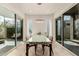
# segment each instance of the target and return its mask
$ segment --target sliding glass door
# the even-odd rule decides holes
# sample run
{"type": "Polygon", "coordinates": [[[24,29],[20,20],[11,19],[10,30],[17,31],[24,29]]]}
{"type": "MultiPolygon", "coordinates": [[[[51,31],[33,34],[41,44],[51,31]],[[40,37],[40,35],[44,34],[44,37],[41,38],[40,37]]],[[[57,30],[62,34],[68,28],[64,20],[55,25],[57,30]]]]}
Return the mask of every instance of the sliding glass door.
{"type": "Polygon", "coordinates": [[[22,41],[23,41],[23,19],[21,18],[17,15],[16,16],[16,36],[17,40],[16,38],[18,44],[19,43],[22,41]]]}
{"type": "Polygon", "coordinates": [[[57,42],[61,43],[61,17],[60,17],[56,19],[56,38],[57,42]]]}
{"type": "Polygon", "coordinates": [[[0,55],[3,55],[15,46],[15,39],[13,37],[15,33],[15,24],[14,13],[5,8],[1,6],[0,7],[0,55]]]}
{"type": "MultiPolygon", "coordinates": [[[[72,34],[71,33],[73,29],[71,27],[72,23],[70,23],[74,20],[72,20],[70,15],[64,15],[64,20],[63,18],[64,22],[64,42],[67,42],[71,40],[72,39],[70,39],[72,34]]],[[[73,26],[72,25],[72,27],[73,27],[73,26]]]]}
{"type": "Polygon", "coordinates": [[[23,37],[22,39],[23,35],[23,19],[19,16],[17,15],[13,12],[1,6],[0,7],[0,55],[4,55],[6,53],[11,49],[13,48],[23,40],[23,37]]]}

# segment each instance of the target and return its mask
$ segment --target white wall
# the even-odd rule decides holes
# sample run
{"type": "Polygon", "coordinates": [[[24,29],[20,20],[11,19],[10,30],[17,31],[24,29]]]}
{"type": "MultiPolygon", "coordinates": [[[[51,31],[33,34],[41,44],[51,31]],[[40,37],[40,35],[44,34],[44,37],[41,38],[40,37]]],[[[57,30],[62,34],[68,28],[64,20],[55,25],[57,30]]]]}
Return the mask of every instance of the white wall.
{"type": "Polygon", "coordinates": [[[53,41],[57,40],[56,39],[56,21],[54,17],[55,16],[51,16],[51,19],[52,29],[53,41]]]}
{"type": "MultiPolygon", "coordinates": [[[[29,36],[29,32],[28,27],[29,29],[29,22],[28,24],[29,20],[33,20],[33,21],[37,19],[44,19],[45,21],[50,20],[49,26],[50,24],[49,31],[50,34],[49,35],[51,36],[53,32],[52,31],[52,24],[51,20],[53,20],[50,15],[41,15],[37,16],[33,15],[35,16],[29,15],[28,17],[26,14],[25,18],[26,18],[24,21],[25,24],[23,25],[25,26],[24,29],[25,33],[24,31],[25,34],[23,35],[25,36],[29,36]]],[[[42,30],[44,32],[48,31],[47,30],[47,24],[48,23],[44,22],[40,24],[38,24],[34,22],[32,22],[33,29],[32,29],[34,34],[34,32],[38,32],[42,30]]],[[[25,38],[26,37],[24,37],[24,38],[25,38]]]]}
{"type": "Polygon", "coordinates": [[[43,33],[47,32],[47,26],[46,21],[42,21],[39,23],[35,21],[33,21],[32,24],[32,30],[33,34],[36,34],[40,32],[43,33]]]}

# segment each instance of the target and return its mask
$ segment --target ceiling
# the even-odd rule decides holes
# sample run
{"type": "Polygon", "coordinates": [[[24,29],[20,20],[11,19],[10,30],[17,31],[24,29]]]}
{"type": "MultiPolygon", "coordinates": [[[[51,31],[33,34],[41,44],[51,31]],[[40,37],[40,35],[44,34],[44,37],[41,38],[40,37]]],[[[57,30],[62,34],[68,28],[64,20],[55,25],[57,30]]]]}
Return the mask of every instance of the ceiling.
{"type": "Polygon", "coordinates": [[[13,18],[14,18],[14,13],[6,8],[5,8],[0,5],[0,16],[8,17],[13,18]]]}
{"type": "MultiPolygon", "coordinates": [[[[8,6],[12,7],[18,11],[19,11],[23,14],[30,15],[48,15],[57,14],[62,11],[71,7],[74,3],[43,3],[40,5],[36,4],[38,3],[3,3],[3,5],[7,5],[8,4],[8,6]]],[[[11,7],[10,9],[12,9],[11,7]]]]}
{"type": "Polygon", "coordinates": [[[72,8],[70,9],[65,13],[63,14],[66,15],[70,15],[79,14],[78,10],[79,12],[79,4],[78,4],[76,5],[72,8]]]}
{"type": "Polygon", "coordinates": [[[62,10],[67,8],[71,6],[72,6],[73,3],[43,3],[40,5],[39,5],[36,3],[22,3],[16,4],[16,3],[12,5],[14,5],[18,7],[24,14],[29,15],[48,15],[55,14],[57,12],[63,11],[62,10]]]}

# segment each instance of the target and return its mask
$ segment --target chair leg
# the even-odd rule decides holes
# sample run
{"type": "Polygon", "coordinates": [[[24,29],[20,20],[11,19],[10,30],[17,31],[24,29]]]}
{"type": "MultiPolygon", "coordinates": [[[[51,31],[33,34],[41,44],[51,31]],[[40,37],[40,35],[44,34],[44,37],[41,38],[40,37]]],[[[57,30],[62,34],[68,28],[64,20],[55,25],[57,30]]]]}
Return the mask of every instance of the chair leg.
{"type": "Polygon", "coordinates": [[[36,56],[37,45],[35,45],[35,54],[36,56]]]}
{"type": "Polygon", "coordinates": [[[51,51],[54,56],[54,53],[52,48],[51,46],[51,51]]]}
{"type": "Polygon", "coordinates": [[[44,45],[42,45],[43,54],[44,56],[44,45]]]}

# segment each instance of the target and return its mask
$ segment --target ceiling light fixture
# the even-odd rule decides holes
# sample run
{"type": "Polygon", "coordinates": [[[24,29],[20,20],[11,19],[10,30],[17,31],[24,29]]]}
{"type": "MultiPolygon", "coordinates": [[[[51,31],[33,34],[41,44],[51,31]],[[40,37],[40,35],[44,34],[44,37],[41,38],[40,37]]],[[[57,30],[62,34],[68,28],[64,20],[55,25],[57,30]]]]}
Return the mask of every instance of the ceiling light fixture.
{"type": "Polygon", "coordinates": [[[44,22],[44,20],[42,19],[36,19],[35,22],[40,23],[44,22]]]}
{"type": "Polygon", "coordinates": [[[37,5],[42,5],[42,3],[37,3],[37,5]]]}

